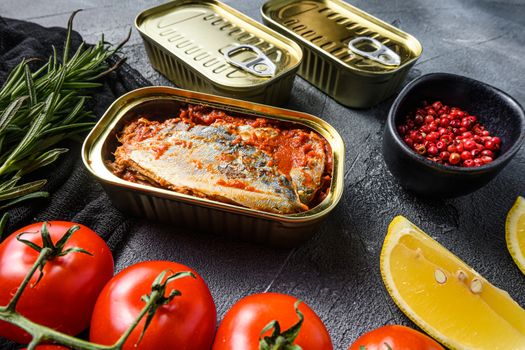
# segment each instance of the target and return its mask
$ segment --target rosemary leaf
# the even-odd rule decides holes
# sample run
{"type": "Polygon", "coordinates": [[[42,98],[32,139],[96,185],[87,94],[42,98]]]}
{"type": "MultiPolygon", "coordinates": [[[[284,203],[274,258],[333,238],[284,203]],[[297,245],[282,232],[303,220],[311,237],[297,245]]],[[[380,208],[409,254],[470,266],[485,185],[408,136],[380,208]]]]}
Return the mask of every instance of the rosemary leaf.
{"type": "Polygon", "coordinates": [[[31,105],[32,106],[36,105],[37,102],[36,97],[36,93],[33,79],[29,66],[26,65],[25,67],[26,87],[28,91],[30,101],[31,105]]]}
{"type": "Polygon", "coordinates": [[[0,206],[0,210],[4,210],[23,201],[30,199],[39,198],[45,198],[49,196],[49,193],[44,191],[38,191],[40,192],[35,192],[19,197],[4,204],[0,206]]]}
{"type": "Polygon", "coordinates": [[[14,187],[20,178],[15,176],[10,180],[0,185],[0,191],[7,190],[5,189],[10,189],[14,187]]]}
{"type": "Polygon", "coordinates": [[[50,164],[57,160],[60,155],[69,151],[67,148],[56,148],[46,152],[30,162],[28,165],[20,169],[18,175],[21,176],[25,175],[40,168],[50,164]]]}
{"type": "Polygon", "coordinates": [[[0,242],[3,241],[5,232],[4,232],[9,218],[9,214],[7,212],[3,214],[0,220],[0,242]]]}
{"type": "Polygon", "coordinates": [[[26,195],[36,191],[42,188],[47,182],[47,180],[40,180],[27,183],[4,190],[0,192],[0,201],[8,200],[26,195]]]}
{"type": "Polygon", "coordinates": [[[112,66],[108,65],[107,60],[111,55],[118,53],[129,37],[121,43],[113,47],[104,41],[103,37],[94,46],[88,46],[83,43],[70,56],[73,19],[78,10],[69,17],[66,38],[61,56],[57,47],[52,46],[52,55],[32,73],[29,64],[37,59],[23,59],[11,72],[0,90],[0,210],[33,198],[47,197],[48,193],[40,190],[46,180],[24,182],[26,175],[50,164],[57,160],[68,149],[53,146],[67,138],[76,139],[79,134],[93,128],[93,113],[85,109],[87,100],[102,84],[97,80],[119,68],[125,59],[120,60],[112,66]]]}

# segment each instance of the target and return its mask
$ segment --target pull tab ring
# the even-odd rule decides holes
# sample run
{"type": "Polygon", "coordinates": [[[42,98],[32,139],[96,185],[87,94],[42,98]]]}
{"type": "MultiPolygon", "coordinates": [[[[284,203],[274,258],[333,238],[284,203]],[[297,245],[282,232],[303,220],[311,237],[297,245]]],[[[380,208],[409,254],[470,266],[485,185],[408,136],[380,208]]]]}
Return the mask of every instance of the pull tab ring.
{"type": "Polygon", "coordinates": [[[357,37],[348,42],[348,48],[353,52],[359,55],[370,59],[380,63],[384,65],[391,66],[399,66],[401,62],[400,56],[377,40],[373,38],[369,37],[357,37]],[[377,50],[369,52],[358,49],[356,46],[357,43],[367,42],[371,44],[377,50]]]}
{"type": "Polygon", "coordinates": [[[276,70],[276,66],[261,50],[256,47],[252,45],[239,45],[228,48],[223,55],[227,62],[247,72],[260,77],[274,77],[276,70]],[[237,53],[242,51],[250,51],[258,55],[254,58],[243,62],[232,59],[233,54],[237,53]]]}

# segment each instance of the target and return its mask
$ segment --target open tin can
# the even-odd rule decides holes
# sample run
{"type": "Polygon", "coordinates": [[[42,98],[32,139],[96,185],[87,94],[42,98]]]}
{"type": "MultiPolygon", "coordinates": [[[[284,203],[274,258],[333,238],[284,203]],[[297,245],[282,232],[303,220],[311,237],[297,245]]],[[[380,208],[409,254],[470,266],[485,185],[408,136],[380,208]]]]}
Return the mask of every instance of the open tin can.
{"type": "Polygon", "coordinates": [[[297,42],[303,50],[304,58],[298,74],[343,105],[361,108],[369,107],[389,97],[397,91],[411,68],[422,53],[422,45],[412,36],[342,1],[336,0],[270,0],[264,4],[261,10],[264,23],[297,42]]]}
{"type": "Polygon", "coordinates": [[[143,39],[152,66],[178,86],[182,88],[263,103],[278,105],[283,104],[289,98],[294,78],[302,58],[302,51],[296,43],[217,0],[176,0],[141,12],[135,19],[135,25],[143,39]]]}
{"type": "Polygon", "coordinates": [[[306,240],[314,234],[317,226],[337,204],[343,192],[344,162],[344,145],[342,139],[335,129],[323,120],[309,114],[238,100],[168,87],[146,87],[127,93],[113,103],[87,137],[83,145],[82,154],[84,164],[103,186],[114,205],[119,209],[155,221],[168,222],[200,231],[230,236],[253,242],[262,242],[280,246],[294,246],[306,240]],[[283,122],[315,131],[327,141],[331,148],[333,165],[330,188],[324,200],[316,206],[304,212],[283,215],[261,211],[184,194],[165,189],[127,181],[115,175],[106,164],[113,159],[113,154],[117,146],[117,136],[126,123],[148,113],[161,118],[173,116],[174,112],[184,104],[189,103],[203,105],[254,118],[260,117],[283,122]]]}

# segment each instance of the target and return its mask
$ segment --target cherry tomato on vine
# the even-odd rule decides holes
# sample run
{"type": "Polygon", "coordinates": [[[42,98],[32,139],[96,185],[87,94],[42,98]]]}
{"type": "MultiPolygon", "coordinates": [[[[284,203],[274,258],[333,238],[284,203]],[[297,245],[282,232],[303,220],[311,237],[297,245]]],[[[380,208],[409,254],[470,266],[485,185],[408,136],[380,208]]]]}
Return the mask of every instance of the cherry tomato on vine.
{"type": "MultiPolygon", "coordinates": [[[[99,293],[113,274],[113,257],[107,245],[94,231],[83,225],[62,221],[51,221],[46,224],[53,250],[53,254],[43,268],[43,275],[37,270],[18,301],[16,309],[19,313],[33,321],[71,335],[77,334],[86,328],[89,324],[93,308],[99,293]],[[69,238],[62,247],[60,240],[75,224],[79,227],[69,238]],[[73,248],[81,248],[87,252],[67,251],[73,248]]],[[[39,252],[28,245],[32,243],[42,247],[43,243],[42,233],[43,223],[35,223],[18,230],[5,239],[0,245],[0,305],[7,305],[39,256],[39,252]],[[22,239],[30,242],[26,244],[17,239],[17,234],[22,239]]],[[[0,336],[22,343],[28,343],[31,339],[30,335],[19,328],[7,323],[0,321],[0,336]]]]}
{"type": "Polygon", "coordinates": [[[237,302],[226,314],[219,327],[213,346],[213,350],[229,350],[233,349],[254,350],[260,350],[260,340],[267,340],[270,346],[278,342],[286,341],[288,345],[298,345],[304,350],[329,350],[333,348],[329,334],[323,323],[311,308],[294,297],[285,294],[275,293],[264,293],[247,296],[237,302]],[[266,327],[273,321],[279,322],[278,331],[284,339],[277,340],[276,328],[266,327]]]}
{"type": "Polygon", "coordinates": [[[184,271],[192,272],[196,278],[186,277],[175,280],[166,285],[165,296],[169,295],[174,290],[180,291],[181,295],[175,296],[172,300],[158,308],[144,334],[143,338],[139,341],[145,322],[144,317],[124,344],[123,350],[156,350],[160,349],[195,350],[209,350],[212,344],[215,332],[216,322],[216,312],[215,305],[210,292],[205,282],[195,271],[184,265],[167,261],[147,261],[130,266],[119,273],[108,283],[102,291],[97,301],[93,314],[90,331],[90,341],[106,345],[111,345],[115,343],[134,321],[146,304],[142,297],[152,294],[152,284],[160,273],[167,270],[172,274],[184,271]]]}
{"type": "Polygon", "coordinates": [[[444,350],[444,348],[431,338],[426,335],[408,327],[397,325],[388,325],[376,329],[364,334],[355,341],[348,350],[444,350]]]}

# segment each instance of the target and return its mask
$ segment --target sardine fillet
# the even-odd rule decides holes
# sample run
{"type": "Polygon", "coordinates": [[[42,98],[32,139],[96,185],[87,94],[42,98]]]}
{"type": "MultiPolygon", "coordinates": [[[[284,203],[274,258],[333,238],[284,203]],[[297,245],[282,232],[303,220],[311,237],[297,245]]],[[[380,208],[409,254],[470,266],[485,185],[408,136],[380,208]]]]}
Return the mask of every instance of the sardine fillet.
{"type": "Polygon", "coordinates": [[[308,209],[307,202],[318,189],[324,169],[325,157],[318,157],[301,167],[292,167],[288,176],[280,172],[271,155],[264,151],[242,141],[254,133],[274,133],[280,131],[275,128],[255,128],[246,125],[234,126],[223,123],[216,123],[209,125],[190,125],[180,121],[168,120],[162,123],[154,122],[141,118],[126,127],[118,139],[123,143],[115,152],[115,161],[113,165],[116,173],[122,176],[124,172],[135,174],[153,184],[179,192],[264,211],[283,214],[300,212],[308,209]],[[305,178],[310,179],[305,186],[305,178]]]}

